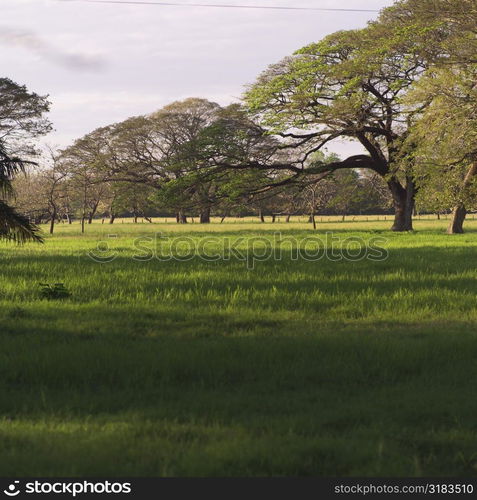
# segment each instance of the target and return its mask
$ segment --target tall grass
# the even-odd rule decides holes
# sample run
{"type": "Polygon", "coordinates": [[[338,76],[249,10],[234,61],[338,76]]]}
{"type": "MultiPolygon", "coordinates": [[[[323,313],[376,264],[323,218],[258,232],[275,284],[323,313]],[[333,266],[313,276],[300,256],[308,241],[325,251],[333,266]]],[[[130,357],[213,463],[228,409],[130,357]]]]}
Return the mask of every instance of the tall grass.
{"type": "Polygon", "coordinates": [[[0,473],[6,476],[136,475],[141,476],[348,475],[392,476],[477,475],[477,402],[474,385],[477,374],[477,273],[474,259],[477,223],[469,221],[470,233],[452,238],[442,234],[446,221],[418,220],[416,234],[388,233],[389,221],[322,221],[316,237],[333,230],[340,242],[351,236],[368,241],[378,236],[386,239],[387,261],[293,261],[286,248],[281,259],[255,263],[254,268],[235,258],[208,262],[198,256],[188,261],[135,260],[137,237],[189,235],[196,243],[213,235],[217,239],[209,244],[220,251],[224,239],[238,239],[265,238],[275,245],[275,232],[301,240],[314,234],[304,222],[265,224],[232,221],[208,226],[164,224],[92,224],[82,236],[77,225],[63,226],[42,245],[0,245],[0,473]],[[71,295],[59,300],[43,298],[39,283],[64,283],[71,295]],[[117,258],[102,265],[87,256],[105,239],[117,258]]]}

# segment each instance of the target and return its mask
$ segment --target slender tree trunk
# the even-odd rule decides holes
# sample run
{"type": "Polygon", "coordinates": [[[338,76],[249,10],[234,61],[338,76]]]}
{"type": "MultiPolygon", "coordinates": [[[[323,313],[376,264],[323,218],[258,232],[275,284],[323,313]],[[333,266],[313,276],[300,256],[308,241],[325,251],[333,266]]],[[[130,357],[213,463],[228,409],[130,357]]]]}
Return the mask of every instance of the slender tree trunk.
{"type": "Polygon", "coordinates": [[[82,219],[81,221],[82,231],[82,235],[85,231],[85,223],[87,204],[87,188],[85,183],[84,187],[83,196],[82,219]]]}
{"type": "Polygon", "coordinates": [[[276,221],[276,215],[274,214],[272,214],[272,223],[275,223],[276,221]]]}
{"type": "Polygon", "coordinates": [[[227,216],[225,214],[223,217],[222,215],[221,222],[219,223],[223,224],[227,216]]]}
{"type": "MultiPolygon", "coordinates": [[[[464,203],[460,203],[455,206],[452,214],[451,221],[447,230],[447,234],[461,234],[465,232],[463,227],[467,213],[467,210],[464,203]]],[[[472,164],[466,175],[462,184],[462,191],[466,191],[474,179],[477,175],[477,161],[472,164]]]]}
{"type": "Polygon", "coordinates": [[[291,216],[289,213],[286,217],[286,223],[290,223],[291,217],[291,216]]]}
{"type": "Polygon", "coordinates": [[[203,209],[200,214],[200,223],[203,224],[209,224],[211,221],[211,217],[210,219],[211,212],[210,208],[205,208],[207,209],[203,209]]]}
{"type": "Polygon", "coordinates": [[[52,214],[51,220],[50,223],[50,228],[49,233],[52,234],[54,233],[54,229],[56,220],[56,216],[57,214],[55,209],[52,214]]]}
{"type": "Polygon", "coordinates": [[[96,202],[91,209],[89,214],[88,217],[88,224],[92,224],[93,222],[93,220],[97,212],[99,204],[99,202],[96,202]]]}
{"type": "Polygon", "coordinates": [[[259,216],[261,223],[265,223],[265,218],[261,209],[259,209],[259,216]]]}
{"type": "Polygon", "coordinates": [[[437,218],[440,222],[441,219],[441,217],[440,213],[437,213],[437,218]]]}
{"type": "Polygon", "coordinates": [[[179,224],[184,224],[188,223],[187,218],[187,217],[183,211],[184,210],[180,210],[178,214],[177,219],[179,224]]]}
{"type": "Polygon", "coordinates": [[[346,215],[342,215],[342,221],[344,224],[346,216],[346,215]]]}
{"type": "Polygon", "coordinates": [[[316,188],[312,188],[312,197],[311,210],[310,221],[311,221],[313,225],[313,229],[316,230],[317,228],[316,219],[315,215],[317,207],[316,200],[316,188]]]}
{"type": "Polygon", "coordinates": [[[315,213],[313,211],[311,215],[310,214],[310,219],[309,219],[310,221],[313,225],[313,229],[316,230],[317,228],[315,213]]]}

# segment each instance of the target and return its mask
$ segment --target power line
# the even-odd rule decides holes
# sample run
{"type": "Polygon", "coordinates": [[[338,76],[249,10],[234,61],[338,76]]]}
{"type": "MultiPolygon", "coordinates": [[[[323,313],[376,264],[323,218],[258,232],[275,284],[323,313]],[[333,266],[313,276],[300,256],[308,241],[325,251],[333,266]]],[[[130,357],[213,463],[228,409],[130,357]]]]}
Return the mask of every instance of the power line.
{"type": "Polygon", "coordinates": [[[128,5],[166,6],[179,7],[221,8],[240,9],[269,10],[296,11],[311,11],[334,12],[356,12],[377,13],[381,11],[374,9],[340,8],[312,7],[273,6],[255,5],[242,5],[220,4],[187,3],[181,2],[162,2],[142,0],[127,0],[123,1],[117,0],[55,0],[61,2],[75,2],[86,3],[128,5]]]}

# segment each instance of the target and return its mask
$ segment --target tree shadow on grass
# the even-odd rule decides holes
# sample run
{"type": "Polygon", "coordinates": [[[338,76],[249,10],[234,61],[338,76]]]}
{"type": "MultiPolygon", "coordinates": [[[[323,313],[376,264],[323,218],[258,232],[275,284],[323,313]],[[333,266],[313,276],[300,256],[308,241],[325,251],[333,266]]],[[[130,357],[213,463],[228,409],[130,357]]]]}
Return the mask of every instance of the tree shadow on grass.
{"type": "MultiPolygon", "coordinates": [[[[212,309],[206,290],[225,290],[230,282],[256,287],[265,294],[282,263],[265,263],[244,280],[205,263],[173,263],[161,266],[163,283],[184,295],[183,303],[106,303],[107,297],[99,295],[92,303],[87,295],[60,303],[43,301],[4,304],[0,325],[0,464],[5,475],[238,475],[475,475],[477,437],[475,388],[477,347],[475,322],[466,321],[413,320],[402,316],[390,321],[363,318],[354,322],[345,317],[331,320],[324,314],[289,316],[260,309],[268,304],[257,303],[254,310],[237,308],[212,309]],[[214,276],[201,287],[202,301],[188,301],[186,291],[193,289],[198,276],[188,277],[198,267],[214,276]]],[[[283,271],[282,289],[304,296],[315,289],[327,289],[331,297],[340,289],[330,285],[326,272],[347,291],[371,288],[378,295],[404,289],[412,293],[446,287],[465,296],[475,294],[473,248],[444,249],[430,247],[403,250],[392,264],[329,263],[325,274],[316,273],[314,263],[297,264],[305,277],[297,282],[286,278],[292,266],[283,271]],[[394,271],[390,284],[378,276],[394,271]],[[412,272],[420,273],[411,283],[412,272]]],[[[32,260],[50,276],[63,270],[72,277],[81,269],[80,281],[98,275],[97,264],[68,257],[17,257],[7,270],[12,279],[37,280],[30,275],[32,260]]],[[[123,258],[112,264],[119,287],[126,287],[138,264],[123,258]]],[[[148,273],[137,286],[148,292],[148,273]]],[[[291,306],[285,303],[280,306],[286,313],[291,306]]],[[[237,269],[233,261],[225,265],[237,269]]]]}
{"type": "MultiPolygon", "coordinates": [[[[225,335],[213,337],[171,334],[154,337],[132,337],[117,331],[66,335],[59,327],[20,335],[1,334],[0,461],[4,473],[35,475],[223,475],[402,475],[470,475],[476,462],[472,458],[477,443],[475,387],[477,343],[467,324],[454,324],[452,331],[437,331],[434,324],[415,325],[412,332],[407,327],[384,329],[381,334],[359,331],[319,331],[290,335],[234,337],[225,335]]],[[[127,318],[112,310],[119,324],[127,318]]],[[[218,319],[212,314],[204,320],[210,325],[218,319]]]]}

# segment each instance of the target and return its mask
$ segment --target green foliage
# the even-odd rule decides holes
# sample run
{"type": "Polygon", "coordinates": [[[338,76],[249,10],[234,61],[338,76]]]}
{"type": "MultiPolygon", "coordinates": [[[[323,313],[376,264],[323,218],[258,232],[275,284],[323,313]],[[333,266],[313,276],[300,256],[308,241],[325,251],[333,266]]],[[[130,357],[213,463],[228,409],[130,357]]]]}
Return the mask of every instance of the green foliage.
{"type": "Polygon", "coordinates": [[[71,296],[71,294],[68,290],[63,283],[56,283],[52,284],[44,283],[40,283],[40,293],[41,297],[50,300],[54,300],[63,299],[67,298],[71,296]]]}
{"type": "Polygon", "coordinates": [[[24,173],[26,165],[32,163],[27,159],[36,153],[31,143],[32,139],[47,133],[51,130],[51,123],[43,116],[49,109],[49,103],[47,98],[28,91],[25,86],[21,86],[7,78],[0,78],[0,238],[21,243],[30,240],[41,242],[41,237],[36,226],[30,222],[28,218],[16,211],[11,205],[14,194],[12,183],[14,177],[20,173],[24,173]]]}
{"type": "MultiPolygon", "coordinates": [[[[0,245],[0,260],[7,263],[0,275],[0,413],[0,470],[8,477],[280,476],[469,477],[475,474],[475,450],[477,446],[475,380],[477,373],[475,250],[477,223],[470,220],[471,233],[451,240],[442,234],[445,222],[420,220],[417,233],[396,235],[386,231],[389,222],[373,220],[353,223],[319,222],[320,235],[332,230],[343,245],[348,237],[372,238],[380,235],[388,239],[389,260],[384,262],[292,261],[287,251],[280,262],[262,262],[251,272],[238,260],[207,262],[200,260],[139,263],[133,260],[135,238],[154,235],[151,226],[123,224],[114,229],[119,237],[109,243],[120,253],[112,264],[99,264],[87,258],[105,229],[94,223],[88,235],[80,237],[76,227],[64,226],[41,247],[30,245],[12,250],[7,244],[0,245]],[[59,275],[75,292],[70,301],[46,301],[37,295],[37,280],[47,283],[59,275]]],[[[180,227],[172,224],[154,226],[154,230],[173,236],[187,235],[198,243],[210,239],[211,232],[220,238],[213,250],[223,248],[224,238],[265,238],[273,244],[277,230],[303,241],[310,236],[308,224],[294,222],[290,224],[260,225],[256,223],[180,227]]]]}
{"type": "Polygon", "coordinates": [[[431,50],[429,39],[427,43],[430,63],[425,73],[407,98],[407,102],[412,106],[424,104],[419,118],[405,142],[413,149],[412,157],[415,164],[415,177],[419,188],[418,201],[421,207],[439,212],[447,211],[459,206],[471,209],[477,208],[477,182],[473,167],[477,161],[477,122],[475,112],[477,101],[475,82],[477,75],[477,67],[474,55],[477,48],[475,37],[475,2],[460,0],[451,5],[444,1],[433,2],[433,9],[423,17],[422,6],[412,1],[402,4],[409,9],[408,15],[412,16],[416,22],[430,22],[438,25],[437,31],[440,35],[438,42],[431,50]]]}

